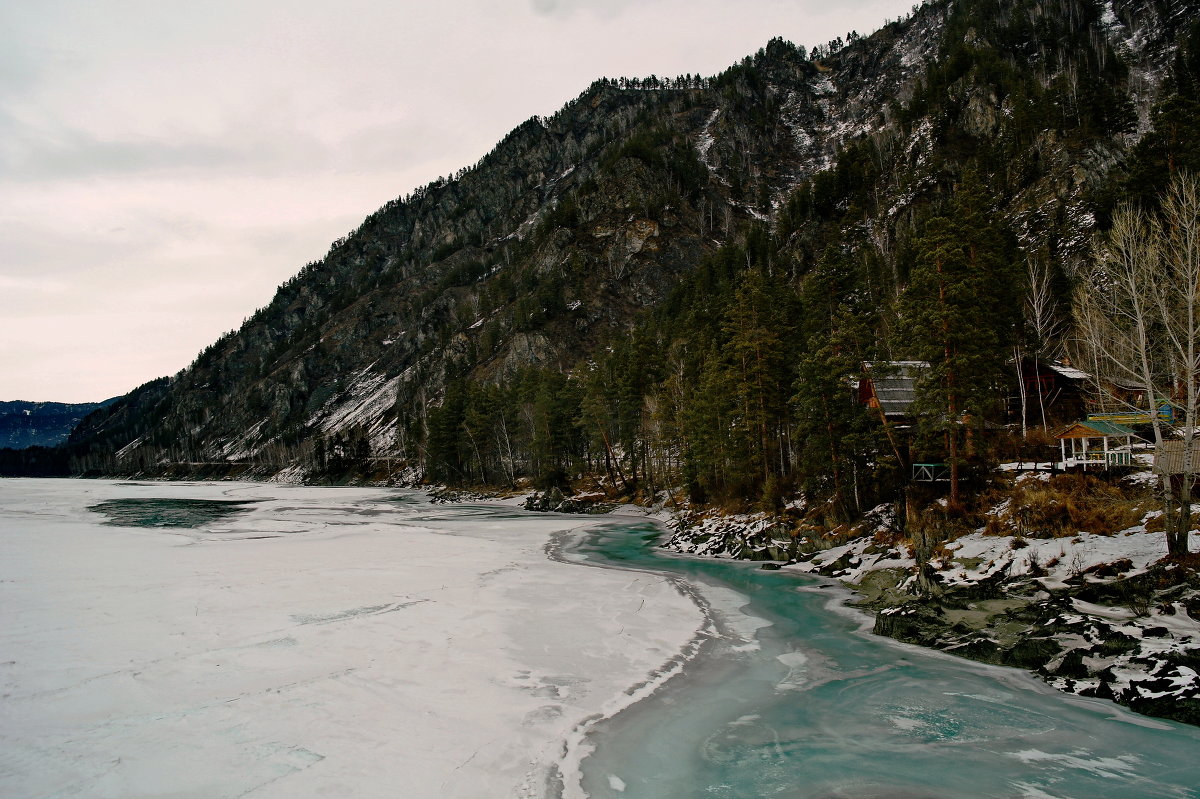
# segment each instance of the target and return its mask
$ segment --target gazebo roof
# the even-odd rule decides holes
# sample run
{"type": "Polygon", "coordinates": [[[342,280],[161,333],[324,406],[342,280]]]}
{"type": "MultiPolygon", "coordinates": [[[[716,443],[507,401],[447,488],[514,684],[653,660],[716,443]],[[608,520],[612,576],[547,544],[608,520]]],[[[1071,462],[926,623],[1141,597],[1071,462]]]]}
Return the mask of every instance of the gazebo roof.
{"type": "Polygon", "coordinates": [[[1113,422],[1096,420],[1074,422],[1056,435],[1058,439],[1101,438],[1118,437],[1128,437],[1136,435],[1135,431],[1124,425],[1113,422]]]}

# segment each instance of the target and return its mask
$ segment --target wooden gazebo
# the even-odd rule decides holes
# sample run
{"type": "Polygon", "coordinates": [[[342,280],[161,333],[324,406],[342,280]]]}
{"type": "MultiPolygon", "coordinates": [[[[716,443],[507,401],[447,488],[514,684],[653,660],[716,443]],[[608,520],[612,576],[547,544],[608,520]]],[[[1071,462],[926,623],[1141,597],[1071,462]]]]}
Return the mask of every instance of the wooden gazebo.
{"type": "Polygon", "coordinates": [[[1137,434],[1130,427],[1111,421],[1089,419],[1072,423],[1055,436],[1059,440],[1064,470],[1078,465],[1086,471],[1089,467],[1105,469],[1115,466],[1132,466],[1132,438],[1137,434]],[[1112,446],[1109,439],[1124,439],[1123,445],[1112,446]],[[1067,441],[1070,441],[1070,457],[1067,453],[1067,441]]]}

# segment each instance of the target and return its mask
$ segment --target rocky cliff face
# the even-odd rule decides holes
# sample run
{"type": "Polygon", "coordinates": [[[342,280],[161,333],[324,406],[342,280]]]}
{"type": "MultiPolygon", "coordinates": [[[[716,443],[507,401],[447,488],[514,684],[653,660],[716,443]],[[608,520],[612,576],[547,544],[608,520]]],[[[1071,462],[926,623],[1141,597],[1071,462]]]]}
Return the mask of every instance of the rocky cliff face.
{"type": "Polygon", "coordinates": [[[858,224],[887,261],[914,208],[948,182],[946,166],[964,145],[949,134],[949,118],[981,140],[1002,141],[1023,109],[1021,97],[1001,96],[973,71],[955,75],[954,54],[961,43],[1043,73],[1046,84],[1086,72],[1077,60],[1112,58],[1124,66],[1113,94],[1134,109],[1135,122],[1064,136],[1051,126],[1020,147],[1021,157],[993,175],[1008,199],[1004,210],[1028,249],[1051,248],[1065,264],[1083,257],[1094,217],[1089,197],[1144,129],[1181,26],[1196,16],[1195,2],[1114,0],[1104,5],[1065,0],[995,6],[985,33],[945,2],[932,2],[870,36],[808,53],[779,39],[714,79],[598,82],[553,116],[524,122],[476,165],[384,206],[281,287],[273,300],[175,376],[146,385],[86,420],[71,438],[77,471],[182,473],[228,464],[251,464],[263,472],[327,468],[330,459],[381,459],[419,465],[423,457],[427,412],[441,403],[448,378],[497,381],[530,365],[565,370],[632,326],[638,314],[661,303],[703,257],[758,223],[776,225],[795,187],[818,180],[840,186],[839,155],[868,141],[875,160],[871,213],[858,224]],[[1092,55],[1063,50],[1057,31],[1072,24],[1093,40],[1092,55]]]}

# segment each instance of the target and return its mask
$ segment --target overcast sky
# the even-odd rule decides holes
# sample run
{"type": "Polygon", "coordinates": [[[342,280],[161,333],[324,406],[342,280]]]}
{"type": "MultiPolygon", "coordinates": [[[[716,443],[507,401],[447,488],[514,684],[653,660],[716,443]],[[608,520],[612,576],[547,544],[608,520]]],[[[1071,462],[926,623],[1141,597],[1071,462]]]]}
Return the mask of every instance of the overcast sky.
{"type": "Polygon", "coordinates": [[[778,36],[809,47],[854,30],[867,33],[908,12],[913,0],[448,0],[437,2],[366,0],[72,0],[0,3],[0,400],[99,401],[185,367],[201,349],[271,299],[276,287],[383,203],[479,159],[508,131],[532,115],[550,115],[599,77],[714,74],[778,36]]]}

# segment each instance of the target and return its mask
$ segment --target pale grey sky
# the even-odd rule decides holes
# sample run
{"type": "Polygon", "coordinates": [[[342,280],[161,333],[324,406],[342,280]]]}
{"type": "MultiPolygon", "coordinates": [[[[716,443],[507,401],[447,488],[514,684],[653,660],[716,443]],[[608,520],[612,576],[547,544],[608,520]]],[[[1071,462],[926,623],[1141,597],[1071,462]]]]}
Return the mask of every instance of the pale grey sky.
{"type": "Polygon", "coordinates": [[[0,400],[97,401],[185,367],[201,349],[271,299],[275,288],[386,201],[478,160],[508,131],[532,115],[550,115],[599,77],[714,74],[780,36],[809,47],[855,30],[865,34],[910,11],[912,0],[738,0],[445,0],[441,3],[371,0],[206,0],[41,0],[0,6],[0,400]]]}

